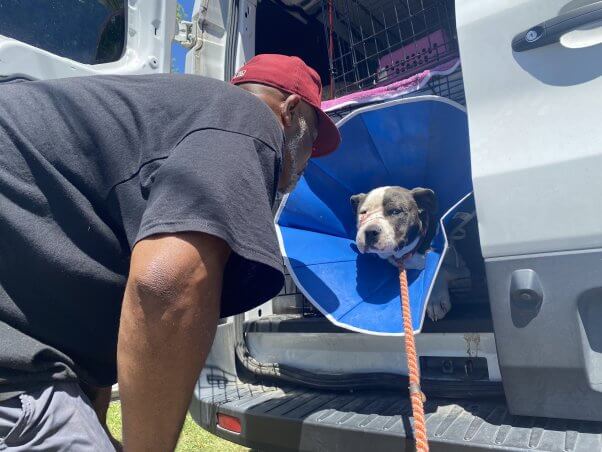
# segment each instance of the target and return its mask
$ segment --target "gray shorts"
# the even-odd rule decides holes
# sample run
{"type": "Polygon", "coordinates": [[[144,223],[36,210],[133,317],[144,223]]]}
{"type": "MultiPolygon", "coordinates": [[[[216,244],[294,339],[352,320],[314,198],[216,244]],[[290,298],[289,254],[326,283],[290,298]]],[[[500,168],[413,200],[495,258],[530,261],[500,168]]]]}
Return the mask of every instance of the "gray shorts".
{"type": "Polygon", "coordinates": [[[102,452],[115,450],[99,421],[88,399],[75,382],[62,382],[26,392],[18,396],[0,402],[0,450],[19,451],[98,451],[102,452]]]}

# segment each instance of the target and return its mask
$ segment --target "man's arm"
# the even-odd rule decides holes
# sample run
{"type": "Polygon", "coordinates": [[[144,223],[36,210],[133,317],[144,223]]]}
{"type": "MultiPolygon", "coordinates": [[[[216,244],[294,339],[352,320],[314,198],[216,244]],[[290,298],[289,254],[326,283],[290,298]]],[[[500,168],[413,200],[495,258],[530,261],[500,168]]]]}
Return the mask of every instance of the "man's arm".
{"type": "Polygon", "coordinates": [[[123,448],[129,452],[170,451],[174,449],[189,405],[193,389],[213,341],[220,310],[223,271],[230,253],[230,247],[219,238],[201,233],[180,233],[150,237],[137,243],[132,253],[130,271],[122,307],[118,346],[118,375],[123,417],[123,448]]]}

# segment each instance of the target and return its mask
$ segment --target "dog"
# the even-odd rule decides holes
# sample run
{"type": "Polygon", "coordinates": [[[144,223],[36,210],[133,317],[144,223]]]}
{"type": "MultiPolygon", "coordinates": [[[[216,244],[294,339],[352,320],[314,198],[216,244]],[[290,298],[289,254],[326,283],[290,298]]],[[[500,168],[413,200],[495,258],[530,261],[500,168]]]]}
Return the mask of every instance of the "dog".
{"type": "MultiPolygon", "coordinates": [[[[377,188],[367,193],[354,194],[350,200],[357,217],[357,227],[356,244],[359,252],[375,254],[397,267],[421,270],[425,267],[425,256],[436,233],[438,220],[437,215],[438,205],[435,193],[430,189],[418,187],[411,190],[397,186],[387,186],[377,188]]],[[[446,276],[442,275],[431,295],[426,312],[433,321],[442,319],[451,309],[451,305],[446,276]]]]}

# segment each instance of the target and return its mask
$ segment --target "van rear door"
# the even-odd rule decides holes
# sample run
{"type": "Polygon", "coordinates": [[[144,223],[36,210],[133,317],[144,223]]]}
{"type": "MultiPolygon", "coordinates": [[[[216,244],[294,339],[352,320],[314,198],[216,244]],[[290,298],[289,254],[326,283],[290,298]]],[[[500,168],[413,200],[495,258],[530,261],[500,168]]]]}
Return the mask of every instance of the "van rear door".
{"type": "Polygon", "coordinates": [[[456,5],[458,36],[466,93],[474,187],[482,250],[486,261],[491,304],[502,377],[511,410],[515,414],[602,420],[602,347],[602,334],[599,329],[602,270],[602,179],[600,175],[602,168],[602,1],[580,0],[529,0],[495,1],[457,0],[456,5]]]}
{"type": "Polygon", "coordinates": [[[81,0],[73,3],[69,8],[60,6],[55,2],[37,2],[35,7],[25,8],[22,2],[15,0],[3,0],[0,4],[0,82],[15,79],[46,79],[97,74],[132,74],[170,72],[171,56],[170,45],[174,35],[176,0],[81,0]]]}

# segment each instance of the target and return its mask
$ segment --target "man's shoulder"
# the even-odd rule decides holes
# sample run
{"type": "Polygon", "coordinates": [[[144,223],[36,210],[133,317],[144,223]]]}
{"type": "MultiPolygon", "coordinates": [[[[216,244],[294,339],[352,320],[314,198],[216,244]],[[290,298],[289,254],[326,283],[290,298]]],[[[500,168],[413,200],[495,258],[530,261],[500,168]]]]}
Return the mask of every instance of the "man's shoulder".
{"type": "Polygon", "coordinates": [[[258,97],[236,86],[224,81],[191,74],[171,74],[120,75],[97,75],[33,82],[25,82],[20,85],[38,86],[37,91],[42,91],[59,98],[70,97],[78,101],[87,96],[104,99],[106,103],[127,101],[141,108],[156,109],[157,104],[172,112],[181,112],[173,116],[174,121],[186,122],[185,127],[190,130],[208,128],[243,134],[255,139],[279,151],[283,141],[282,129],[273,111],[258,97]]]}
{"type": "Polygon", "coordinates": [[[210,128],[245,135],[279,152],[282,146],[284,138],[282,129],[274,112],[260,98],[241,88],[224,81],[191,74],[162,74],[158,75],[140,76],[140,82],[154,82],[167,85],[163,94],[171,92],[178,98],[198,109],[198,122],[202,128],[210,128]]]}
{"type": "MultiPolygon", "coordinates": [[[[35,81],[19,84],[22,86],[38,86],[73,87],[80,86],[108,88],[112,86],[116,87],[123,86],[151,87],[153,86],[163,88],[173,87],[177,89],[191,89],[190,94],[194,94],[194,90],[205,90],[209,92],[219,92],[223,90],[228,90],[228,83],[218,80],[196,75],[186,74],[165,73],[161,74],[147,74],[125,75],[108,74],[104,75],[92,75],[35,81]]],[[[158,91],[155,93],[158,97],[162,94],[168,95],[170,93],[163,91],[158,91]]]]}
{"type": "Polygon", "coordinates": [[[166,73],[168,74],[108,75],[94,75],[36,81],[15,84],[15,87],[22,88],[35,87],[49,89],[56,89],[67,92],[81,89],[93,91],[101,90],[107,93],[118,91],[122,94],[148,94],[150,91],[155,99],[162,99],[180,102],[184,99],[191,103],[195,103],[200,106],[212,104],[213,108],[220,106],[234,114],[242,108],[252,111],[257,108],[262,109],[263,102],[256,97],[229,83],[221,80],[190,74],[166,73]],[[212,103],[212,99],[217,100],[212,103]]]}
{"type": "MultiPolygon", "coordinates": [[[[170,97],[177,91],[178,97],[184,96],[188,103],[194,103],[200,107],[209,107],[215,110],[225,109],[229,115],[256,113],[260,114],[255,120],[266,119],[264,114],[269,110],[266,104],[256,96],[236,86],[222,80],[191,74],[168,73],[170,74],[158,74],[123,76],[99,76],[111,81],[133,83],[139,85],[156,86],[156,96],[170,97]]],[[[268,114],[267,119],[272,119],[268,114]]]]}
{"type": "Polygon", "coordinates": [[[246,135],[278,151],[281,149],[283,141],[283,131],[275,114],[264,101],[249,92],[227,82],[194,75],[181,75],[168,79],[174,81],[174,84],[181,83],[191,90],[190,101],[197,102],[199,109],[206,118],[208,123],[216,120],[214,128],[246,135]]]}
{"type": "MultiPolygon", "coordinates": [[[[188,94],[193,98],[197,96],[199,92],[206,94],[219,95],[224,92],[234,95],[241,90],[236,89],[229,83],[217,79],[191,74],[169,73],[163,74],[120,75],[96,76],[86,77],[91,80],[96,79],[110,81],[117,83],[122,82],[143,85],[154,85],[164,87],[172,87],[179,90],[189,90],[188,94]]],[[[157,92],[158,96],[162,92],[157,92]]]]}

